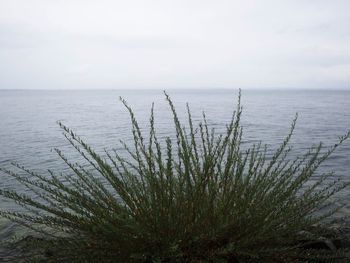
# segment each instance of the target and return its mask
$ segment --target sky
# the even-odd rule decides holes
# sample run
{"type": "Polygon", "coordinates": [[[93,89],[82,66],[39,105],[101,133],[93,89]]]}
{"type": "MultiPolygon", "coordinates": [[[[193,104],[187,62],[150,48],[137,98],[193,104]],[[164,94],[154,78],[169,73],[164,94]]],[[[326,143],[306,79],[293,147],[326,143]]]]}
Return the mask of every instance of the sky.
{"type": "Polygon", "coordinates": [[[150,88],[154,89],[189,88],[315,88],[350,89],[350,0],[210,0],[151,0],[108,1],[104,0],[0,0],[0,89],[109,89],[150,88]]]}

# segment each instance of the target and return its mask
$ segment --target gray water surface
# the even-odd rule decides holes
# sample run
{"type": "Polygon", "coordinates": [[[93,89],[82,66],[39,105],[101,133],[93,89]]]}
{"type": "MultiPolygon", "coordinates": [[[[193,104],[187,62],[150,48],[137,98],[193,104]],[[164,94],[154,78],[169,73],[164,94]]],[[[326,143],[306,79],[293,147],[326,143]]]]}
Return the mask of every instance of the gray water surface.
{"type": "MultiPolygon", "coordinates": [[[[162,91],[156,90],[90,90],[78,91],[0,90],[0,166],[7,168],[12,160],[38,171],[49,169],[59,171],[67,168],[51,149],[56,147],[65,151],[68,156],[74,156],[75,153],[69,146],[56,122],[61,121],[72,129],[98,150],[119,148],[119,138],[128,142],[131,138],[129,115],[119,100],[119,96],[125,98],[134,110],[142,128],[147,130],[151,103],[155,101],[155,114],[158,131],[160,138],[173,133],[172,117],[162,91]]],[[[244,139],[245,143],[252,143],[260,140],[274,150],[288,133],[291,122],[297,111],[299,116],[292,144],[295,148],[294,154],[304,153],[313,144],[323,141],[327,145],[335,144],[338,137],[350,130],[350,91],[337,91],[325,90],[321,91],[295,90],[242,90],[244,139]]],[[[238,90],[168,90],[182,119],[186,118],[186,102],[189,102],[194,120],[200,120],[202,110],[205,110],[210,125],[219,132],[223,130],[236,105],[238,90]]],[[[321,168],[321,172],[332,170],[343,180],[350,180],[350,141],[346,141],[321,168]]],[[[0,219],[0,240],[13,234],[14,226],[6,221],[0,219]]],[[[17,189],[18,185],[13,179],[0,175],[0,187],[17,189]]],[[[13,205],[5,200],[0,200],[1,208],[11,209],[13,205]]],[[[350,193],[344,191],[343,196],[346,200],[350,200],[350,193]]]]}

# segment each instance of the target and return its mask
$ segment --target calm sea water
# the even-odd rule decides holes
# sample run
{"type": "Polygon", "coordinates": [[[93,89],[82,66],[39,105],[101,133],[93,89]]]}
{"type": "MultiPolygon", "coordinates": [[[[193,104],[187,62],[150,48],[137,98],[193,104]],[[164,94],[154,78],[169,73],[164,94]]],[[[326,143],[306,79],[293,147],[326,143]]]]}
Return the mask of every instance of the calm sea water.
{"type": "MultiPolygon", "coordinates": [[[[51,149],[56,147],[62,149],[71,157],[75,154],[64,139],[56,122],[60,121],[72,128],[88,142],[99,150],[117,148],[119,139],[130,141],[130,125],[129,116],[119,100],[119,96],[125,98],[134,110],[142,128],[147,130],[151,103],[155,102],[156,119],[159,136],[165,136],[173,133],[171,116],[162,92],[158,90],[117,90],[85,91],[12,91],[0,90],[0,166],[7,167],[11,161],[16,161],[37,171],[45,171],[45,169],[62,170],[66,168],[51,149]]],[[[322,140],[327,145],[335,144],[338,137],[350,130],[350,91],[337,91],[325,90],[321,91],[289,90],[282,91],[270,90],[242,90],[244,141],[250,143],[261,140],[274,150],[289,131],[290,124],[296,112],[300,114],[292,143],[295,149],[294,154],[305,152],[308,147],[322,140]]],[[[230,118],[237,101],[237,90],[168,90],[181,118],[186,118],[186,102],[189,102],[195,121],[200,119],[202,110],[205,110],[210,125],[220,132],[230,118]]],[[[350,141],[346,141],[322,168],[320,172],[333,170],[344,180],[350,180],[350,141]]],[[[11,235],[15,227],[0,218],[0,240],[11,235]]],[[[18,185],[12,179],[0,175],[0,187],[17,189],[18,185]]],[[[0,200],[1,208],[11,209],[11,204],[4,200],[0,200]]],[[[350,201],[350,192],[344,192],[343,197],[350,201]]]]}

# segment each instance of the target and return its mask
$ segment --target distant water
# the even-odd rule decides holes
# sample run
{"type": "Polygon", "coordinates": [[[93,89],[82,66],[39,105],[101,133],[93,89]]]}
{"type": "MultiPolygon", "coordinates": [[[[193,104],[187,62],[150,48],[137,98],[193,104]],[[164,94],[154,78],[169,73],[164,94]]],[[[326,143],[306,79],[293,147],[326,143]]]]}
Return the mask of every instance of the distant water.
{"type": "MultiPolygon", "coordinates": [[[[51,149],[57,147],[65,151],[70,157],[75,155],[64,139],[56,122],[60,120],[79,134],[88,142],[99,150],[117,148],[119,139],[130,141],[130,125],[129,116],[119,100],[119,96],[125,98],[134,110],[142,128],[147,129],[151,104],[155,102],[156,119],[159,137],[173,133],[172,119],[162,91],[154,90],[50,91],[30,91],[20,90],[14,91],[0,90],[0,166],[7,167],[11,161],[17,161],[30,168],[41,171],[49,168],[58,171],[67,169],[51,149]]],[[[261,140],[274,150],[289,131],[290,124],[296,112],[300,114],[292,143],[295,149],[294,154],[302,153],[313,144],[323,141],[327,145],[333,145],[338,137],[350,130],[350,91],[336,91],[326,90],[318,91],[296,90],[243,90],[242,94],[244,137],[246,144],[261,140]]],[[[202,110],[205,110],[210,125],[218,131],[222,131],[236,105],[238,90],[168,90],[177,108],[179,116],[185,120],[186,116],[186,102],[189,102],[194,120],[200,119],[202,110]]],[[[350,141],[346,141],[319,172],[333,170],[344,180],[350,180],[350,141]]],[[[13,226],[0,219],[0,240],[11,235],[13,231],[13,226]]],[[[16,182],[4,176],[0,176],[0,187],[16,188],[16,182]]],[[[0,207],[11,209],[10,203],[0,199],[0,207]]],[[[342,194],[350,202],[350,192],[342,194]]]]}

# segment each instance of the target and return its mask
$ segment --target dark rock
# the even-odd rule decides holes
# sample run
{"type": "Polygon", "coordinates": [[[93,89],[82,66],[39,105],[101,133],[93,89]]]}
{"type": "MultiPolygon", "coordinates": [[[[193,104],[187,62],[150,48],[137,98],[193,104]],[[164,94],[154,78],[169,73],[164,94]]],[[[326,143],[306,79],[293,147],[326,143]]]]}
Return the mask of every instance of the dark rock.
{"type": "Polygon", "coordinates": [[[326,239],[316,240],[315,241],[309,240],[304,240],[298,241],[302,244],[299,247],[303,249],[326,250],[336,251],[337,249],[344,248],[344,240],[340,239],[332,240],[333,239],[328,239],[324,238],[326,239]]]}
{"type": "Polygon", "coordinates": [[[47,257],[53,257],[54,255],[53,251],[49,250],[46,250],[44,254],[46,258],[47,257]]]}
{"type": "Polygon", "coordinates": [[[227,259],[227,263],[239,263],[239,262],[235,255],[230,255],[227,259]]]}

